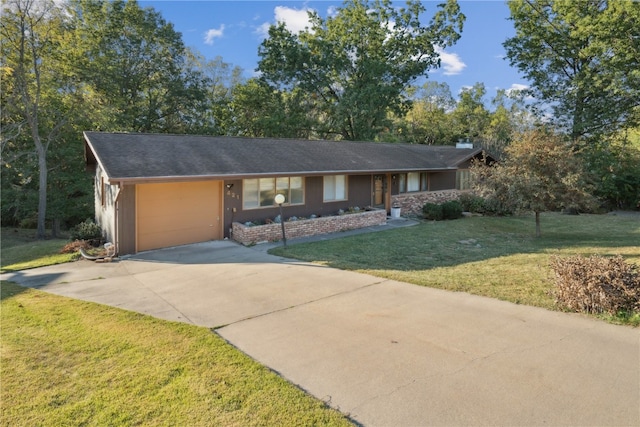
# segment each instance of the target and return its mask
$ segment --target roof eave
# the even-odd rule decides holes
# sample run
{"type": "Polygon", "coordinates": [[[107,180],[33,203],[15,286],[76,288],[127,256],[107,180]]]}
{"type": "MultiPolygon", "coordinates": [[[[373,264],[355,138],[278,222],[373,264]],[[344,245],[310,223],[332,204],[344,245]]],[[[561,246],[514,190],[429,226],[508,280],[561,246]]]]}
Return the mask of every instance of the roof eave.
{"type": "Polygon", "coordinates": [[[258,173],[245,173],[202,175],[157,176],[155,177],[108,177],[109,184],[117,183],[121,185],[130,184],[158,183],[165,182],[183,182],[213,180],[227,180],[290,176],[313,176],[336,175],[377,174],[387,174],[413,172],[417,171],[434,172],[441,172],[455,170],[455,167],[447,167],[445,168],[414,168],[363,170],[338,170],[316,171],[285,171],[258,173]]]}

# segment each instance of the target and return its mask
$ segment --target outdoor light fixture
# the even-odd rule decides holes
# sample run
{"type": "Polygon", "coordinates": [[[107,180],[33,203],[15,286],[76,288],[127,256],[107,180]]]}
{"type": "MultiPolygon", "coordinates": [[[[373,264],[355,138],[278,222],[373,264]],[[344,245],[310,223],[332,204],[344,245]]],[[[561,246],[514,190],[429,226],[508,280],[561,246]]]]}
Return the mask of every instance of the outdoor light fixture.
{"type": "Polygon", "coordinates": [[[279,205],[280,213],[280,221],[282,229],[282,236],[285,249],[287,247],[285,231],[284,220],[282,209],[282,205],[285,201],[285,197],[281,194],[277,194],[274,199],[275,203],[279,205]]]}

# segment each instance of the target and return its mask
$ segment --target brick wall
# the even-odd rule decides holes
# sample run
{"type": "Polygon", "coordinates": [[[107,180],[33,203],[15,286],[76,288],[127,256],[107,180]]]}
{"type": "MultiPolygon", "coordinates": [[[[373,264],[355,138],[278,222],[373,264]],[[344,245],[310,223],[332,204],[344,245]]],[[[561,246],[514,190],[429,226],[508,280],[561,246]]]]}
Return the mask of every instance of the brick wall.
{"type": "MultiPolygon", "coordinates": [[[[285,222],[285,233],[287,239],[317,235],[349,230],[385,224],[388,216],[384,210],[373,210],[359,213],[350,213],[336,216],[320,217],[319,218],[285,222]]],[[[282,239],[282,231],[281,224],[274,223],[270,224],[250,226],[246,226],[240,223],[234,222],[232,225],[232,239],[246,245],[269,241],[277,241],[282,239]]]]}
{"type": "Polygon", "coordinates": [[[425,203],[441,203],[452,200],[457,200],[462,192],[458,190],[444,190],[440,191],[431,191],[396,195],[392,196],[392,206],[400,205],[401,209],[401,215],[417,215],[422,216],[422,208],[425,203]]]}

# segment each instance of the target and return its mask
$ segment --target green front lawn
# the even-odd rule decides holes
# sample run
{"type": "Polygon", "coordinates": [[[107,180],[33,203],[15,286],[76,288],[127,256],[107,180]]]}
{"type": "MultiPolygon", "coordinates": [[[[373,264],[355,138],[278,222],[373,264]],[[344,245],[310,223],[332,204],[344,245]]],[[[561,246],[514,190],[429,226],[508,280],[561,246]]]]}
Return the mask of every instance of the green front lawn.
{"type": "Polygon", "coordinates": [[[37,240],[35,230],[29,229],[22,229],[10,227],[3,227],[1,231],[0,272],[16,271],[49,265],[64,263],[78,259],[78,254],[59,254],[60,250],[70,241],[67,239],[55,239],[37,240]]]}
{"type": "MultiPolygon", "coordinates": [[[[629,262],[640,265],[640,215],[587,215],[571,216],[551,213],[542,215],[542,238],[534,238],[534,216],[505,217],[474,217],[451,221],[425,222],[416,226],[311,243],[289,245],[287,249],[281,247],[270,250],[274,254],[420,285],[455,291],[460,291],[548,309],[557,309],[552,293],[553,285],[549,263],[551,255],[598,254],[608,256],[620,254],[629,262]]],[[[636,325],[640,325],[640,313],[607,320],[636,325]]]]}
{"type": "Polygon", "coordinates": [[[345,416],[312,397],[240,352],[208,329],[175,322],[170,322],[119,309],[62,297],[1,282],[0,402],[0,424],[8,426],[170,426],[346,426],[351,424],[345,416]]]}

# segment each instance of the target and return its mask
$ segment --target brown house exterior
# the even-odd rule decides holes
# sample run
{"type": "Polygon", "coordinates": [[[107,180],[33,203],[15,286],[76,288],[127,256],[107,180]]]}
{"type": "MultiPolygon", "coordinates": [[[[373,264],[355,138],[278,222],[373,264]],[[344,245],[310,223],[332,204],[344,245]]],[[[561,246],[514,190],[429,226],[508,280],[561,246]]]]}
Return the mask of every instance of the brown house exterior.
{"type": "Polygon", "coordinates": [[[481,148],[421,145],[334,141],[149,134],[84,132],[86,165],[95,173],[95,201],[96,221],[102,228],[106,239],[114,243],[119,255],[178,245],[229,238],[233,223],[260,222],[276,217],[280,210],[273,200],[277,193],[285,196],[286,218],[335,215],[339,210],[370,208],[390,210],[392,197],[445,190],[465,189],[468,184],[468,168],[472,159],[482,155],[481,148]]]}

